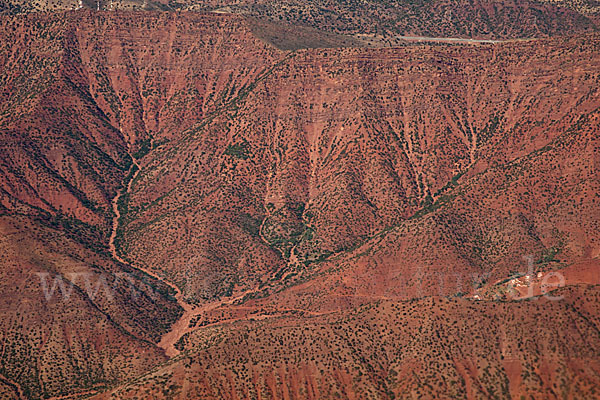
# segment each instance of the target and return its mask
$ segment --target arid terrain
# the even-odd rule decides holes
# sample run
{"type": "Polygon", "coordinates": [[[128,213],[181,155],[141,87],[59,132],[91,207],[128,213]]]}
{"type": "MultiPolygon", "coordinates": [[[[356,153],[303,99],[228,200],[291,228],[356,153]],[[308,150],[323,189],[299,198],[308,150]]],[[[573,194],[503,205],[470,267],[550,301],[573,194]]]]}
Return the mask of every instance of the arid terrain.
{"type": "Polygon", "coordinates": [[[11,0],[0,4],[0,398],[200,399],[600,399],[600,34],[597,30],[598,4],[593,1],[387,2],[321,1],[97,2],[22,2],[11,0]]]}

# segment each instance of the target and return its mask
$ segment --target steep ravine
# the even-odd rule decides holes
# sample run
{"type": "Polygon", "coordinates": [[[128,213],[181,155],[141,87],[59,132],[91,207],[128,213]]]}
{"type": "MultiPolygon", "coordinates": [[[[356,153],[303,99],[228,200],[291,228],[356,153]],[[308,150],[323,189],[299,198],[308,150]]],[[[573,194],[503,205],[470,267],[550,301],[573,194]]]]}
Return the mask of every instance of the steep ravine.
{"type": "Polygon", "coordinates": [[[118,204],[120,199],[123,194],[129,194],[131,190],[133,182],[141,171],[141,167],[138,160],[132,154],[130,145],[128,142],[128,152],[132,160],[131,170],[136,169],[134,174],[127,174],[131,177],[127,184],[125,192],[119,191],[112,201],[112,205],[114,214],[112,229],[109,241],[109,249],[114,259],[121,263],[126,264],[147,274],[169,286],[175,293],[175,299],[184,312],[180,319],[170,328],[172,329],[163,335],[158,345],[160,348],[164,349],[166,354],[171,357],[178,353],[174,346],[181,336],[180,332],[188,326],[191,318],[197,314],[196,309],[184,300],[182,292],[177,286],[161,277],[155,273],[139,265],[132,264],[120,256],[116,250],[115,241],[120,221],[121,216],[118,204]]]}
{"type": "MultiPolygon", "coordinates": [[[[166,355],[170,357],[176,356],[179,352],[174,345],[186,334],[195,329],[190,323],[193,318],[219,307],[233,304],[249,295],[260,290],[258,286],[232,297],[200,306],[193,305],[185,301],[183,292],[174,284],[166,280],[152,271],[139,265],[129,262],[119,255],[116,248],[115,241],[121,218],[119,207],[119,202],[122,196],[131,193],[133,183],[139,174],[142,167],[132,151],[131,138],[127,137],[127,151],[132,161],[131,168],[127,176],[131,178],[126,183],[126,190],[118,192],[111,202],[114,214],[111,234],[109,240],[109,249],[114,259],[121,263],[126,264],[145,273],[170,287],[175,293],[174,297],[179,305],[184,311],[180,318],[172,325],[170,330],[161,337],[158,346],[164,350],[166,355]],[[130,173],[135,169],[134,174],[130,173]]],[[[248,91],[240,94],[230,101],[224,104],[206,118],[209,120],[223,112],[227,111],[245,99],[249,92],[261,81],[271,74],[275,68],[283,63],[295,53],[291,52],[286,55],[269,69],[257,77],[255,81],[250,84],[248,91]]],[[[150,147],[155,147],[152,140],[150,147]]]]}

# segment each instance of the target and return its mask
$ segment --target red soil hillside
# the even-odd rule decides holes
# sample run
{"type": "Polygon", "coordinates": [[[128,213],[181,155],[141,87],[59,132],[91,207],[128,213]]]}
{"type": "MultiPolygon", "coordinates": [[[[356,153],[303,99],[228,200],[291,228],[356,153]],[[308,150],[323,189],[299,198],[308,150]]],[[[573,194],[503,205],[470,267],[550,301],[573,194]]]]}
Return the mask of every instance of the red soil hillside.
{"type": "MultiPolygon", "coordinates": [[[[39,398],[112,385],[142,372],[164,359],[164,352],[155,345],[181,313],[168,286],[111,258],[107,247],[114,218],[111,202],[133,171],[131,157],[147,152],[151,138],[148,130],[172,132],[207,116],[228,96],[234,97],[246,80],[263,72],[259,62],[266,62],[274,51],[242,28],[240,20],[217,16],[190,15],[182,19],[174,15],[126,15],[74,14],[36,15],[1,19],[0,80],[0,143],[0,205],[2,257],[2,349],[0,373],[7,391],[21,390],[27,397],[39,398]],[[45,301],[39,274],[45,274],[49,289],[58,277],[74,292],[66,299],[57,288],[50,302],[45,301]],[[235,76],[230,73],[238,61],[234,49],[253,47],[264,49],[235,76]],[[166,48],[148,49],[148,42],[158,43],[166,35],[173,36],[166,48]],[[210,71],[195,67],[198,57],[206,57],[205,65],[222,65],[210,71]],[[87,32],[105,33],[106,46],[87,32]],[[104,281],[111,290],[109,296],[102,288],[96,293],[93,289],[104,281]],[[182,42],[196,48],[182,50],[182,42]],[[214,53],[205,52],[214,45],[214,53]],[[220,83],[229,85],[225,92],[220,83]]],[[[169,133],[160,138],[167,141],[169,133]]]]}
{"type": "Polygon", "coordinates": [[[560,247],[565,260],[575,260],[589,244],[597,251],[597,139],[597,72],[597,40],[589,36],[584,43],[577,39],[469,47],[407,47],[402,49],[302,51],[274,67],[240,102],[145,156],[141,175],[134,181],[129,198],[124,248],[130,258],[168,275],[193,302],[266,284],[266,270],[297,274],[300,282],[316,268],[339,268],[346,256],[330,256],[370,241],[374,244],[386,239],[382,252],[401,251],[391,258],[367,251],[364,257],[370,265],[394,265],[401,260],[414,273],[417,266],[449,269],[461,273],[484,272],[503,277],[523,264],[522,256],[560,247]],[[574,190],[581,191],[581,202],[567,203],[574,190]],[[329,257],[331,264],[312,263],[329,257]],[[488,226],[497,226],[498,232],[487,232],[488,226]],[[558,165],[572,165],[567,171],[558,165]]]}
{"type": "Polygon", "coordinates": [[[2,312],[0,319],[0,374],[12,383],[28,398],[44,398],[111,386],[140,374],[165,359],[164,353],[151,342],[165,330],[179,314],[177,308],[143,281],[148,280],[132,270],[127,270],[70,238],[66,234],[44,224],[33,222],[24,217],[1,216],[0,221],[0,257],[2,280],[0,286],[0,305],[2,312]],[[64,291],[56,282],[58,278],[62,279],[64,291]],[[47,301],[44,293],[50,294],[47,301]],[[115,288],[109,291],[103,288],[115,288]]]}
{"type": "Polygon", "coordinates": [[[97,398],[105,399],[170,398],[234,399],[238,398],[297,399],[410,399],[414,398],[457,399],[522,398],[543,399],[566,398],[596,398],[598,394],[598,327],[598,286],[586,289],[571,289],[560,292],[566,299],[560,302],[543,300],[514,303],[472,302],[460,299],[433,298],[403,302],[376,302],[347,314],[305,318],[292,317],[240,322],[202,330],[192,336],[189,352],[130,383],[97,398]]]}
{"type": "MultiPolygon", "coordinates": [[[[497,25],[497,31],[484,33],[477,18],[466,32],[435,21],[436,33],[419,24],[419,32],[443,35],[480,34],[484,36],[554,35],[576,26],[570,36],[485,44],[400,42],[396,48],[372,48],[355,36],[370,19],[347,31],[322,32],[324,21],[297,28],[263,20],[215,13],[173,12],[71,12],[0,17],[0,294],[0,396],[42,398],[77,393],[82,397],[103,392],[102,398],[521,398],[593,398],[598,396],[598,274],[600,205],[598,167],[600,159],[600,38],[574,19],[556,19],[556,9],[536,3],[550,14],[524,10],[516,2],[513,11],[550,25],[497,25]],[[527,298],[526,282],[533,284],[533,294],[542,295],[543,277],[555,271],[564,275],[564,287],[551,292],[561,300],[527,298]],[[74,284],[72,295],[44,298],[39,274],[74,284]],[[108,292],[91,293],[82,276],[113,288],[108,292]]],[[[395,16],[388,35],[401,33],[395,16]]],[[[242,4],[236,12],[255,15],[242,4]]]]}
{"type": "MultiPolygon", "coordinates": [[[[523,256],[532,255],[535,273],[557,270],[586,258],[598,258],[598,92],[598,39],[591,37],[471,47],[425,46],[386,50],[328,50],[299,52],[278,65],[233,107],[146,155],[140,179],[134,182],[129,204],[132,217],[125,230],[126,253],[137,262],[145,263],[179,284],[190,301],[209,302],[220,296],[245,296],[244,300],[199,312],[192,324],[200,328],[177,345],[182,349],[193,349],[208,325],[231,320],[266,319],[258,332],[270,332],[273,317],[292,314],[304,315],[299,323],[314,328],[310,315],[341,311],[379,299],[405,299],[434,295],[465,295],[479,286],[494,291],[495,282],[527,269],[523,256]],[[265,275],[265,244],[278,251],[283,259],[266,265],[271,271],[265,275]],[[185,170],[177,182],[160,171],[185,170]]],[[[482,369],[483,376],[495,373],[458,361],[446,365],[435,348],[428,347],[423,356],[456,374],[457,395],[468,391],[473,399],[496,391],[501,398],[527,392],[540,399],[566,391],[594,394],[597,377],[592,367],[572,387],[541,375],[572,376],[581,372],[570,359],[527,362],[533,350],[525,350],[506,365],[501,357],[495,361],[503,371],[496,382],[472,383],[484,378],[468,368],[482,369]]],[[[201,364],[198,370],[224,377],[222,385],[173,381],[173,395],[241,396],[257,384],[267,392],[281,390],[280,382],[299,395],[352,398],[356,380],[340,375],[324,376],[317,384],[307,379],[315,374],[296,357],[289,368],[307,368],[301,373],[283,369],[278,379],[252,367],[238,354],[231,356],[231,369],[201,364]],[[239,375],[226,374],[224,370],[239,370],[239,375]]],[[[448,390],[434,387],[440,375],[425,372],[405,389],[400,382],[377,386],[371,374],[363,391],[378,399],[388,392],[437,398],[448,390]]],[[[314,354],[327,360],[341,352],[329,347],[333,336],[323,332],[312,343],[313,353],[300,347],[297,354],[314,354]]],[[[532,312],[544,314],[535,303],[521,316],[520,303],[509,303],[505,319],[536,324],[532,312]]],[[[579,318],[572,308],[552,304],[551,318],[579,318]]],[[[404,321],[412,331],[390,336],[390,341],[419,336],[419,322],[404,321]]],[[[275,341],[295,355],[298,343],[291,334],[275,341]]],[[[364,367],[364,360],[380,359],[371,354],[348,363],[348,369],[364,367]]],[[[209,339],[211,349],[229,354],[221,341],[209,339]]],[[[452,335],[461,350],[470,334],[452,335]]],[[[163,387],[169,383],[151,379],[142,388],[163,387]]],[[[250,357],[259,357],[261,345],[248,345],[250,357]]],[[[265,356],[264,361],[289,356],[280,350],[265,356]]],[[[600,283],[594,274],[572,284],[600,283]]],[[[547,345],[569,354],[569,343],[547,345]]],[[[524,340],[514,329],[508,336],[517,343],[524,340]]],[[[415,314],[430,312],[424,304],[416,306],[415,314]]],[[[229,326],[214,328],[227,337],[229,326]]],[[[552,328],[533,334],[545,338],[552,328]]],[[[495,326],[483,331],[499,332],[495,326]]]]}

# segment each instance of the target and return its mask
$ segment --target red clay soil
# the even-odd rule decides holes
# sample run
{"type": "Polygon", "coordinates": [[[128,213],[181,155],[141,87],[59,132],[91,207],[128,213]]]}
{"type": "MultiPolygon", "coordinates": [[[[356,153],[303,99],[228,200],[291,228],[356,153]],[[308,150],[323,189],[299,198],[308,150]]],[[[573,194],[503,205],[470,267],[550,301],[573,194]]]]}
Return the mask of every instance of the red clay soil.
{"type": "MultiPolygon", "coordinates": [[[[342,398],[594,398],[600,391],[599,339],[600,165],[600,39],[595,33],[504,43],[404,43],[392,48],[299,49],[301,42],[318,40],[319,32],[304,30],[289,52],[273,45],[275,32],[239,16],[195,13],[79,12],[0,18],[0,162],[1,356],[2,394],[16,381],[26,397],[52,398],[96,390],[101,398],[342,398]],[[110,282],[114,295],[91,296],[79,285],[70,298],[45,301],[40,289],[39,272],[52,279],[82,273],[110,282]],[[564,275],[564,286],[544,295],[541,283],[551,273],[564,275]],[[116,279],[123,272],[134,285],[116,279]]],[[[346,46],[344,37],[326,35],[326,40],[346,46]]]]}

